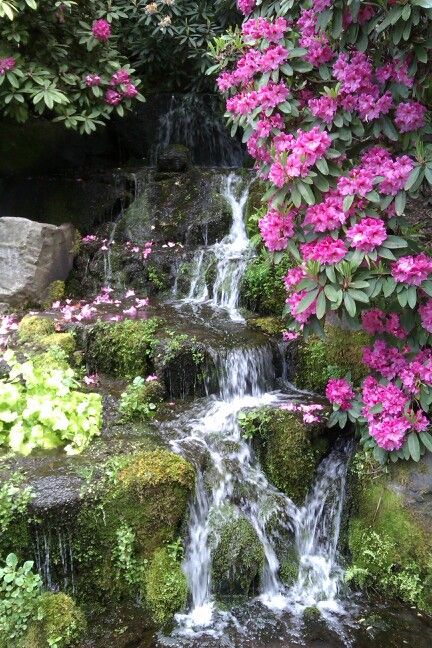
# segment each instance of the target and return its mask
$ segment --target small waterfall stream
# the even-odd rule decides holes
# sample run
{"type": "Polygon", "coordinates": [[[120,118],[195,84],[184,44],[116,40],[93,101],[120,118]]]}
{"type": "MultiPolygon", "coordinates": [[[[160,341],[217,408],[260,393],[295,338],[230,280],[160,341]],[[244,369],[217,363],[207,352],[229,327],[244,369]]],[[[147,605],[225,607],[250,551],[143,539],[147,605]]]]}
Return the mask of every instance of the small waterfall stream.
{"type": "Polygon", "coordinates": [[[225,310],[233,321],[243,322],[244,320],[238,310],[241,281],[252,253],[246,231],[245,224],[245,209],[249,194],[250,181],[246,184],[242,177],[233,172],[224,178],[221,194],[229,204],[232,215],[232,223],[229,233],[219,242],[201,249],[197,252],[192,271],[189,292],[184,302],[190,304],[200,304],[207,303],[215,309],[219,308],[225,310]],[[213,282],[210,288],[208,281],[208,274],[214,274],[213,282]]]}

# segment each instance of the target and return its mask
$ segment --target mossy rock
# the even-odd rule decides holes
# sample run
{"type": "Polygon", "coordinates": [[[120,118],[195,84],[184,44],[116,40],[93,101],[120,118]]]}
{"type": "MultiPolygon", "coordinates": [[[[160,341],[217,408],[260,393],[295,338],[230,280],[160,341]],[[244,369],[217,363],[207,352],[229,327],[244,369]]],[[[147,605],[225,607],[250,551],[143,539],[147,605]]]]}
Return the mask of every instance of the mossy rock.
{"type": "MultiPolygon", "coordinates": [[[[51,283],[46,290],[41,301],[42,308],[50,308],[53,302],[61,300],[65,297],[65,282],[61,280],[56,280],[51,283]]],[[[79,238],[81,237],[77,232],[79,238]]]]}
{"type": "Polygon", "coordinates": [[[146,320],[127,320],[117,323],[98,322],[86,331],[84,340],[86,357],[90,370],[105,373],[119,377],[131,379],[137,376],[146,376],[151,368],[150,358],[154,335],[159,322],[154,318],[146,320]]]}
{"type": "Polygon", "coordinates": [[[283,583],[288,586],[292,586],[297,580],[299,572],[299,568],[300,564],[299,557],[296,549],[293,545],[284,551],[285,555],[280,562],[280,576],[283,583]]]}
{"type": "Polygon", "coordinates": [[[264,565],[264,550],[255,530],[250,522],[243,515],[230,514],[226,522],[216,532],[217,543],[213,551],[212,562],[212,579],[214,591],[220,595],[252,595],[257,592],[259,581],[264,565]]]}
{"type": "Polygon", "coordinates": [[[40,339],[55,333],[55,328],[54,321],[47,317],[36,315],[26,315],[21,321],[18,326],[18,338],[21,343],[39,343],[40,339]]]}
{"type": "Polygon", "coordinates": [[[178,536],[187,512],[189,499],[194,487],[195,475],[193,468],[185,459],[165,449],[157,449],[142,452],[125,459],[120,457],[113,463],[118,465],[114,479],[101,486],[94,499],[90,499],[79,513],[75,524],[74,557],[84,578],[83,587],[88,598],[98,591],[101,599],[110,601],[136,596],[142,586],[141,572],[156,550],[171,542],[178,536]],[[127,561],[118,561],[123,550],[118,546],[126,528],[130,539],[130,555],[127,561]]]}
{"type": "Polygon", "coordinates": [[[271,408],[263,408],[250,414],[251,425],[254,429],[254,442],[261,457],[262,466],[269,479],[276,487],[287,495],[298,505],[302,504],[313,483],[317,466],[327,450],[327,441],[322,435],[322,424],[305,425],[298,414],[284,410],[271,408]]]}
{"type": "Polygon", "coordinates": [[[40,595],[37,605],[40,610],[42,617],[41,621],[36,621],[31,624],[29,628],[26,636],[20,648],[47,648],[52,645],[58,648],[66,648],[76,643],[83,635],[86,629],[86,622],[84,614],[71,597],[64,593],[47,593],[40,595]]]}
{"type": "Polygon", "coordinates": [[[75,352],[76,346],[76,341],[74,336],[72,332],[60,332],[58,333],[54,333],[40,338],[39,343],[42,348],[48,349],[55,346],[59,347],[67,356],[71,356],[75,352]]]}
{"type": "Polygon", "coordinates": [[[420,467],[408,461],[403,467],[392,467],[388,474],[383,473],[378,477],[366,474],[359,475],[355,490],[356,511],[349,524],[348,537],[349,547],[352,557],[352,564],[347,575],[361,588],[378,591],[387,596],[391,596],[432,613],[432,539],[430,533],[429,507],[426,506],[426,516],[422,516],[417,509],[406,500],[404,481],[407,472],[418,472],[420,467]]]}
{"type": "Polygon", "coordinates": [[[288,255],[284,256],[280,263],[275,263],[273,257],[267,252],[263,250],[249,264],[243,278],[240,290],[240,303],[250,310],[259,314],[280,317],[282,314],[286,298],[286,291],[284,286],[283,279],[289,269],[295,265],[288,255]]]}
{"type": "Polygon", "coordinates": [[[350,331],[327,324],[325,328],[325,338],[323,339],[313,336],[301,341],[298,346],[296,362],[295,383],[299,387],[320,393],[324,391],[328,380],[332,377],[343,377],[350,373],[355,386],[359,384],[368,373],[366,366],[362,362],[363,348],[369,344],[371,340],[369,335],[362,331],[350,331]]]}
{"type": "Polygon", "coordinates": [[[172,619],[175,613],[183,609],[186,605],[188,593],[188,588],[186,578],[179,562],[172,556],[167,548],[161,548],[155,551],[145,578],[146,606],[149,608],[153,621],[160,626],[165,624],[172,619]]]}
{"type": "Polygon", "coordinates": [[[257,329],[269,335],[280,335],[286,327],[282,319],[277,317],[266,316],[268,317],[263,317],[251,319],[249,323],[252,327],[257,329]]]}

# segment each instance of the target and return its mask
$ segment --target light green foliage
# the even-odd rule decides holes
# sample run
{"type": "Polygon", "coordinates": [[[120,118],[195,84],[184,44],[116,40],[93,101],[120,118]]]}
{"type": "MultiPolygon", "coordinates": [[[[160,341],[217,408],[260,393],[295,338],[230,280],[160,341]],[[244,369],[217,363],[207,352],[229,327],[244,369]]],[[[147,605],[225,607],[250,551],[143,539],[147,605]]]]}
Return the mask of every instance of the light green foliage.
{"type": "Polygon", "coordinates": [[[32,623],[20,647],[25,648],[67,648],[81,638],[86,628],[86,621],[83,613],[70,596],[64,593],[53,593],[47,592],[40,595],[37,601],[38,609],[40,618],[32,623]]]}
{"type": "Polygon", "coordinates": [[[352,563],[347,572],[347,579],[352,581],[362,588],[374,590],[397,598],[426,610],[432,611],[432,543],[427,528],[404,504],[400,495],[391,489],[386,475],[376,467],[371,473],[370,462],[361,462],[357,465],[361,470],[357,470],[357,499],[358,509],[349,526],[349,546],[352,556],[352,563]]]}
{"type": "Polygon", "coordinates": [[[138,375],[122,394],[121,397],[119,408],[123,420],[140,420],[153,417],[156,412],[158,404],[162,401],[163,389],[158,381],[147,381],[138,375]]]}
{"type": "Polygon", "coordinates": [[[264,408],[257,410],[240,414],[239,421],[245,437],[252,438],[260,453],[263,467],[271,482],[278,488],[284,492],[297,504],[301,504],[309,491],[314,479],[316,467],[326,448],[326,443],[324,439],[317,438],[317,434],[320,430],[319,426],[306,426],[297,414],[282,410],[270,408],[264,408]]]}
{"type": "Polygon", "coordinates": [[[160,548],[155,552],[147,573],[145,581],[146,595],[146,601],[155,623],[162,625],[171,619],[175,613],[182,609],[186,604],[188,592],[186,578],[181,568],[181,564],[177,560],[172,551],[167,548],[160,548]]]}
{"type": "Polygon", "coordinates": [[[0,444],[20,454],[28,454],[35,448],[49,449],[65,445],[65,450],[70,454],[77,454],[87,447],[93,436],[99,434],[102,420],[102,403],[100,395],[93,393],[83,393],[75,389],[78,385],[72,369],[39,364],[30,359],[22,363],[18,362],[12,352],[6,352],[5,358],[10,367],[9,375],[0,381],[0,444]]]}
{"type": "Polygon", "coordinates": [[[13,554],[8,554],[4,565],[0,566],[0,648],[8,648],[18,645],[18,641],[26,632],[29,622],[34,618],[41,619],[42,614],[38,607],[38,597],[41,585],[41,578],[32,572],[33,563],[29,561],[19,566],[17,557],[13,554]]]}
{"type": "Polygon", "coordinates": [[[11,523],[18,516],[25,514],[29,502],[32,496],[31,488],[26,487],[22,487],[23,476],[19,473],[15,473],[10,479],[2,483],[0,487],[0,535],[5,535],[11,523]]]}
{"type": "Polygon", "coordinates": [[[283,279],[289,268],[293,267],[294,265],[288,256],[280,257],[268,252],[263,247],[256,258],[252,260],[247,269],[242,283],[241,294],[242,301],[249,309],[264,315],[272,315],[281,316],[285,304],[286,294],[283,279]]]}
{"type": "Polygon", "coordinates": [[[158,324],[154,317],[148,320],[127,320],[117,323],[97,322],[88,333],[88,340],[87,357],[92,369],[117,376],[132,379],[137,376],[146,375],[149,361],[155,341],[155,334],[158,324]]]}
{"type": "Polygon", "coordinates": [[[122,523],[116,531],[116,537],[117,541],[113,550],[113,555],[115,567],[119,579],[123,579],[131,586],[138,586],[138,588],[142,585],[143,577],[148,560],[136,558],[135,547],[136,538],[133,529],[125,523],[122,523]]]}

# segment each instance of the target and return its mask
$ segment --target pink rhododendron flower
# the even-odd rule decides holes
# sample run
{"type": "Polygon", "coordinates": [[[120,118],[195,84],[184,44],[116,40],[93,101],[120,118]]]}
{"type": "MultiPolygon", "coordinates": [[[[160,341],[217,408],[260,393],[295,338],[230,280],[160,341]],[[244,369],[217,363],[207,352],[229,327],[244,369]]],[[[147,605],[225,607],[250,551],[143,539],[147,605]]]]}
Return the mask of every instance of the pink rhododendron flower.
{"type": "Polygon", "coordinates": [[[264,217],[259,220],[259,228],[264,241],[267,248],[271,251],[283,250],[287,247],[289,240],[294,234],[294,222],[295,212],[293,211],[283,214],[274,209],[270,209],[264,217]]]}
{"type": "Polygon", "coordinates": [[[103,19],[99,19],[94,21],[92,27],[92,33],[95,38],[100,41],[105,42],[110,38],[111,34],[111,27],[107,20],[103,19]]]}
{"type": "Polygon", "coordinates": [[[426,302],[419,307],[419,312],[423,328],[430,333],[432,333],[432,299],[428,299],[426,302]]]}
{"type": "MultiPolygon", "coordinates": [[[[115,90],[111,89],[108,89],[105,94],[105,102],[110,105],[115,106],[121,103],[122,99],[122,94],[121,94],[115,90]]],[[[106,245],[102,249],[108,249],[106,245]]]]}
{"type": "Polygon", "coordinates": [[[376,340],[372,347],[365,347],[363,350],[363,362],[372,369],[386,378],[390,380],[396,377],[402,369],[404,369],[406,365],[404,354],[395,347],[389,346],[384,340],[376,340]]]}
{"type": "Polygon", "coordinates": [[[138,90],[136,86],[132,83],[127,83],[123,88],[122,92],[124,97],[132,98],[138,95],[138,90]]]}
{"type": "Polygon", "coordinates": [[[129,316],[127,317],[135,318],[137,315],[137,309],[135,306],[131,306],[131,307],[127,309],[123,309],[123,314],[129,316]]]}
{"type": "Polygon", "coordinates": [[[391,274],[397,282],[401,282],[417,286],[421,285],[422,282],[426,280],[432,271],[432,258],[423,253],[415,256],[405,256],[400,258],[392,265],[391,274]]]}
{"type": "Polygon", "coordinates": [[[149,305],[149,300],[148,298],[144,298],[142,299],[136,298],[135,300],[135,304],[138,309],[141,308],[143,308],[149,305]]]}
{"type": "Polygon", "coordinates": [[[9,71],[13,70],[16,66],[16,60],[12,57],[7,57],[3,58],[0,58],[0,76],[4,75],[7,71],[9,71]]]}
{"type": "Polygon", "coordinates": [[[422,104],[415,101],[406,101],[408,102],[399,103],[396,110],[395,119],[395,123],[400,132],[403,133],[416,130],[425,126],[425,116],[428,109],[422,104]]]}
{"type": "Polygon", "coordinates": [[[297,22],[297,26],[301,36],[299,42],[300,46],[306,49],[307,53],[305,59],[313,65],[317,67],[331,61],[334,57],[334,53],[331,48],[329,40],[327,36],[324,32],[319,32],[317,26],[317,15],[313,9],[302,9],[300,17],[297,22]]]}
{"type": "Polygon", "coordinates": [[[158,376],[155,374],[151,374],[146,377],[146,382],[151,382],[156,381],[158,380],[158,376]]]}
{"type": "Polygon", "coordinates": [[[285,18],[281,17],[276,18],[273,22],[262,17],[255,19],[250,19],[244,22],[242,28],[242,32],[245,37],[252,40],[265,39],[270,43],[273,42],[279,42],[283,37],[288,28],[288,22],[285,18]]]}
{"type": "Polygon", "coordinates": [[[296,331],[289,331],[287,330],[282,332],[282,337],[284,341],[288,342],[299,338],[300,333],[296,331]]]}
{"type": "Polygon", "coordinates": [[[85,77],[85,82],[87,87],[91,87],[98,86],[101,84],[101,78],[99,75],[95,74],[90,74],[85,77]]]}
{"type": "Polygon", "coordinates": [[[348,251],[343,241],[339,239],[335,240],[330,236],[328,236],[311,243],[303,244],[301,248],[304,260],[313,260],[325,265],[339,263],[344,258],[348,251]]]}
{"type": "Polygon", "coordinates": [[[302,279],[306,277],[306,272],[302,266],[300,266],[295,268],[289,269],[283,280],[284,280],[285,288],[289,290],[298,284],[302,279]]]}
{"type": "Polygon", "coordinates": [[[98,385],[100,381],[100,376],[96,373],[93,374],[85,375],[83,379],[84,383],[89,386],[91,386],[98,385]]]}
{"type": "Polygon", "coordinates": [[[308,100],[308,106],[314,116],[319,118],[327,123],[331,123],[337,110],[338,106],[337,101],[335,98],[328,96],[324,96],[319,98],[313,99],[308,100]]]}
{"type": "Polygon", "coordinates": [[[255,8],[256,0],[237,0],[237,3],[240,10],[244,15],[246,15],[250,14],[253,10],[255,8]]]}
{"type": "Polygon", "coordinates": [[[311,225],[315,232],[322,232],[338,228],[345,223],[348,215],[343,209],[343,197],[333,192],[329,192],[324,201],[310,207],[306,211],[306,216],[304,221],[304,225],[311,225]]]}
{"type": "Polygon", "coordinates": [[[124,69],[119,69],[119,70],[115,72],[112,76],[109,84],[114,86],[117,85],[126,84],[130,82],[130,75],[128,71],[124,69]]]}
{"type": "Polygon", "coordinates": [[[286,299],[286,303],[289,305],[291,314],[295,320],[302,324],[304,324],[309,320],[312,315],[315,315],[316,311],[316,299],[302,312],[298,312],[298,307],[303,298],[306,296],[307,292],[303,290],[304,291],[295,292],[286,299]]]}
{"type": "Polygon", "coordinates": [[[126,299],[131,297],[135,297],[135,291],[131,289],[130,289],[126,291],[125,296],[126,299]]]}
{"type": "Polygon", "coordinates": [[[355,394],[350,383],[345,379],[342,378],[338,379],[330,379],[327,384],[326,389],[326,398],[333,404],[339,405],[342,410],[349,410],[352,406],[352,401],[355,396],[355,394]]]}
{"type": "Polygon", "coordinates": [[[353,248],[358,249],[364,252],[371,252],[383,243],[387,238],[387,233],[384,221],[380,219],[367,217],[363,219],[358,223],[347,230],[346,234],[353,248]]]}

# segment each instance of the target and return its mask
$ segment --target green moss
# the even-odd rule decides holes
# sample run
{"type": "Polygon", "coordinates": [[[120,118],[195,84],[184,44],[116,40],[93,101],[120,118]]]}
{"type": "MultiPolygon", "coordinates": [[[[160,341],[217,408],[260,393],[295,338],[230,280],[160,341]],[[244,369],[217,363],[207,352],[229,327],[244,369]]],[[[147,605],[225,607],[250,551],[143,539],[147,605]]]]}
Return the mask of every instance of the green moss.
{"type": "Polygon", "coordinates": [[[298,576],[299,570],[299,557],[296,550],[293,545],[285,554],[284,558],[281,560],[280,567],[280,576],[283,583],[289,586],[293,585],[296,581],[298,576]]]}
{"type": "Polygon", "coordinates": [[[317,607],[311,606],[306,608],[305,608],[303,612],[303,620],[307,623],[312,622],[312,623],[317,621],[320,620],[321,616],[321,612],[317,607]]]}
{"type": "Polygon", "coordinates": [[[258,329],[267,334],[272,335],[276,335],[280,334],[286,327],[283,322],[280,318],[268,316],[269,317],[262,317],[253,319],[249,322],[253,327],[258,329]]]}
{"type": "Polygon", "coordinates": [[[136,565],[141,572],[156,550],[177,537],[187,510],[189,498],[194,486],[194,470],[186,460],[165,449],[156,449],[142,452],[129,458],[120,457],[110,463],[117,468],[108,470],[109,480],[101,482],[97,493],[82,509],[76,522],[77,530],[74,551],[74,558],[85,578],[83,586],[88,597],[92,597],[97,590],[101,599],[111,601],[135,596],[139,588],[139,577],[131,579],[127,564],[136,565]],[[125,549],[127,543],[130,549],[125,549]]]}
{"type": "Polygon", "coordinates": [[[216,532],[217,543],[213,552],[212,569],[212,581],[216,592],[225,595],[239,594],[250,595],[256,591],[259,578],[261,575],[264,564],[264,553],[262,545],[251,523],[245,517],[232,515],[216,532]]]}
{"type": "Polygon", "coordinates": [[[154,622],[159,625],[163,625],[172,619],[173,615],[185,607],[187,601],[188,589],[185,575],[182,570],[180,564],[170,552],[168,548],[159,548],[154,554],[145,578],[146,604],[150,610],[154,622]]]}
{"type": "Polygon", "coordinates": [[[244,305],[251,310],[263,315],[272,315],[281,316],[285,304],[286,294],[283,279],[289,268],[293,267],[293,262],[286,254],[279,263],[275,263],[273,256],[265,250],[261,250],[258,255],[248,266],[243,279],[241,289],[241,300],[244,305]]]}
{"type": "Polygon", "coordinates": [[[87,351],[86,356],[91,369],[121,377],[130,378],[147,375],[149,367],[149,360],[157,326],[157,320],[153,318],[148,320],[127,320],[123,322],[113,324],[105,322],[98,322],[89,330],[87,338],[87,351]]]}
{"type": "Polygon", "coordinates": [[[49,335],[40,338],[39,343],[41,347],[49,349],[50,347],[57,346],[68,356],[72,355],[75,351],[76,347],[76,341],[73,333],[69,332],[61,332],[57,333],[53,333],[49,335]]]}
{"type": "Polygon", "coordinates": [[[287,411],[270,408],[263,408],[241,416],[240,422],[247,436],[252,436],[259,450],[263,467],[270,480],[277,488],[285,493],[297,504],[301,504],[309,491],[314,479],[315,470],[326,449],[326,441],[317,437],[321,429],[317,426],[306,426],[298,415],[287,411]]]}
{"type": "Polygon", "coordinates": [[[66,648],[71,645],[81,638],[86,629],[86,623],[84,615],[72,598],[64,593],[44,593],[39,598],[38,604],[42,617],[40,621],[33,622],[28,631],[27,635],[22,644],[22,648],[41,648],[53,646],[57,648],[66,648]]]}
{"type": "Polygon", "coordinates": [[[56,280],[51,283],[46,290],[41,304],[45,308],[50,308],[53,302],[64,299],[65,293],[65,282],[61,280],[56,280]]]}
{"type": "Polygon", "coordinates": [[[367,374],[366,368],[362,361],[362,348],[370,343],[370,336],[363,331],[355,332],[347,331],[335,326],[326,325],[324,339],[313,336],[301,341],[298,348],[296,373],[295,378],[296,386],[318,392],[323,392],[330,377],[343,377],[350,373],[355,385],[359,384],[367,374]]]}
{"type": "Polygon", "coordinates": [[[35,315],[31,316],[27,314],[21,321],[18,327],[18,337],[20,342],[39,342],[41,338],[55,333],[55,326],[53,320],[46,317],[35,315]]]}
{"type": "Polygon", "coordinates": [[[357,514],[350,520],[349,531],[349,546],[352,556],[352,563],[347,576],[362,588],[376,590],[388,596],[392,596],[431,612],[432,608],[432,542],[430,534],[413,514],[404,505],[402,498],[390,487],[389,476],[384,475],[374,480],[366,476],[361,477],[357,487],[357,514]]]}

